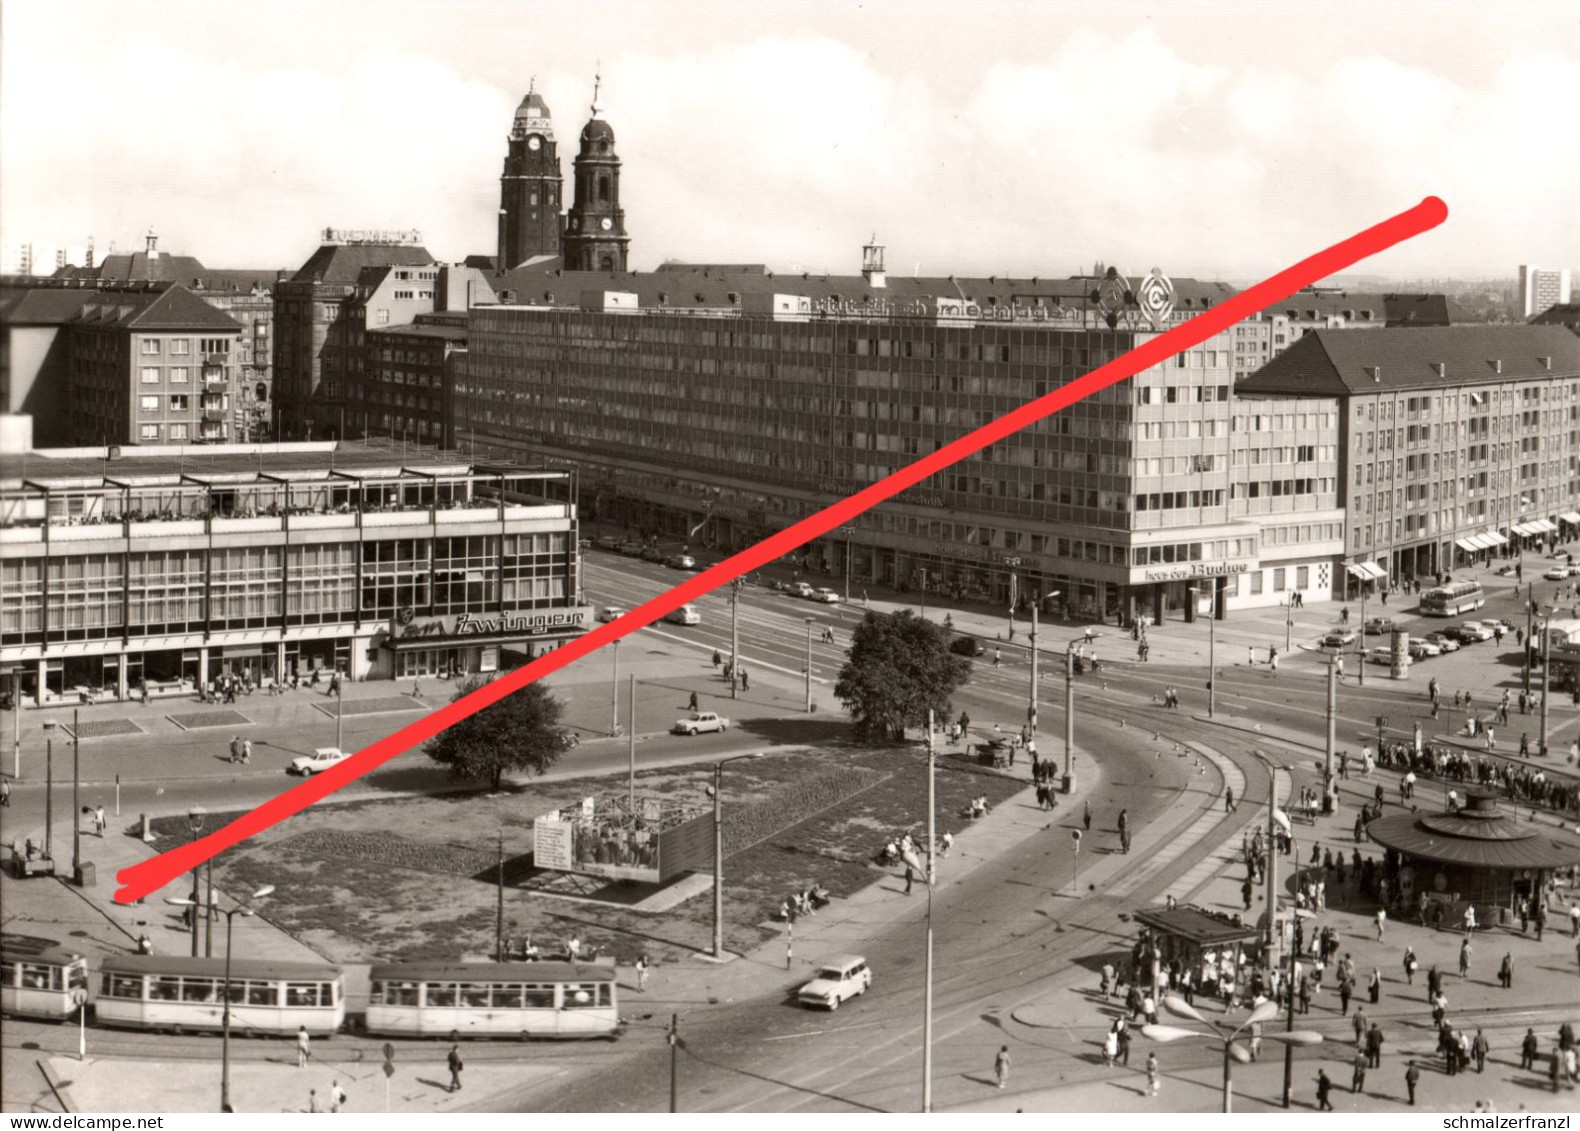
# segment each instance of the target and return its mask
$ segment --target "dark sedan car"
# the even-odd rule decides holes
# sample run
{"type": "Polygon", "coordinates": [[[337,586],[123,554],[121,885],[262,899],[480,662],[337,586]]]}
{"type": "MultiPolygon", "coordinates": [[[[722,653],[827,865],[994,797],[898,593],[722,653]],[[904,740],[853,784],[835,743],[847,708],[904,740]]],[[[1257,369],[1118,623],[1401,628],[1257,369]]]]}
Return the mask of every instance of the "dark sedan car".
{"type": "Polygon", "coordinates": [[[979,638],[968,636],[960,636],[950,644],[950,651],[955,654],[971,657],[979,657],[984,655],[986,651],[985,646],[979,638]]]}

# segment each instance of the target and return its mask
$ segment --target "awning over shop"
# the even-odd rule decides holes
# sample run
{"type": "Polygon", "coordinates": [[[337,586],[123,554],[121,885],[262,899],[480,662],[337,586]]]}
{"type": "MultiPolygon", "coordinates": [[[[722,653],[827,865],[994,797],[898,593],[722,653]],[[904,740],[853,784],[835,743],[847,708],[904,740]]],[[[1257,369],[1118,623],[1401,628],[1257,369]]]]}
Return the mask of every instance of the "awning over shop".
{"type": "Polygon", "coordinates": [[[1506,541],[1501,535],[1482,533],[1457,539],[1455,545],[1468,552],[1476,552],[1488,549],[1506,541]]]}
{"type": "Polygon", "coordinates": [[[1485,537],[1490,540],[1487,544],[1490,546],[1506,545],[1509,539],[1500,533],[1493,532],[1486,535],[1485,537]]]}
{"type": "Polygon", "coordinates": [[[1560,520],[1567,523],[1576,524],[1580,524],[1580,512],[1571,511],[1563,513],[1559,516],[1560,520]]]}
{"type": "Polygon", "coordinates": [[[1556,524],[1546,518],[1536,520],[1533,524],[1536,533],[1549,533],[1556,532],[1558,528],[1556,524]]]}
{"type": "Polygon", "coordinates": [[[1347,563],[1345,568],[1349,575],[1360,580],[1379,580],[1387,577],[1387,571],[1376,562],[1358,562],[1356,563],[1347,563]]]}
{"type": "Polygon", "coordinates": [[[1511,533],[1518,536],[1526,536],[1537,532],[1538,528],[1534,522],[1515,524],[1511,529],[1511,533]]]}

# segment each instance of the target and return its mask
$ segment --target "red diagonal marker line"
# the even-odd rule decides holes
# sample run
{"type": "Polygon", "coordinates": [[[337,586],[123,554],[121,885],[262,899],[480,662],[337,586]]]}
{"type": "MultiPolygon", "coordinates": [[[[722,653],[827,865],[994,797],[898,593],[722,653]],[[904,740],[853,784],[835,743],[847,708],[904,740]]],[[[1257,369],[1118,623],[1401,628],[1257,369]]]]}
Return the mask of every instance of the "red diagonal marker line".
{"type": "Polygon", "coordinates": [[[455,723],[612,642],[644,628],[670,612],[794,550],[972,454],[1096,392],[1161,363],[1309,285],[1443,223],[1448,208],[1440,198],[1428,197],[1416,206],[1328,248],[1247,289],[1089,373],[1010,412],[863,489],[681,583],[616,620],[605,624],[377,741],[345,761],[270,800],[209,835],[121,871],[115,899],[122,904],[147,895],[224,850],[296,814],[455,723]]]}

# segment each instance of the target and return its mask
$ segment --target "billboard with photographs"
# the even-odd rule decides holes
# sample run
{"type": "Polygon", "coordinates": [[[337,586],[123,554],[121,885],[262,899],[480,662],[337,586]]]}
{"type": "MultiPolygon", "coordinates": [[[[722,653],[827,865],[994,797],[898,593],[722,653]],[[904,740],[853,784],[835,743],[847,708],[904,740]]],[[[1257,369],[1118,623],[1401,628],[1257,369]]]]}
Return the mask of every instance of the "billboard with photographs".
{"type": "Polygon", "coordinates": [[[708,811],[689,809],[661,799],[638,799],[634,806],[622,798],[603,801],[588,797],[581,804],[540,816],[534,821],[534,862],[541,868],[647,883],[662,883],[682,873],[712,866],[708,811]]]}

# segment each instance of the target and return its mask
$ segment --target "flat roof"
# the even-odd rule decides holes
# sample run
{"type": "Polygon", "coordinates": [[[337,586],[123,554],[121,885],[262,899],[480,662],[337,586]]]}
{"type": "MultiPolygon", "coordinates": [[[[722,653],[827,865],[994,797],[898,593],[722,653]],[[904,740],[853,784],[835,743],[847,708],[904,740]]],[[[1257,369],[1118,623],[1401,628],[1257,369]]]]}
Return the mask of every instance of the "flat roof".
{"type": "Polygon", "coordinates": [[[1163,933],[1179,937],[1200,945],[1218,945],[1239,941],[1250,941],[1258,939],[1261,933],[1255,924],[1236,925],[1227,919],[1193,906],[1170,909],[1142,909],[1133,913],[1133,919],[1163,933]]]}

